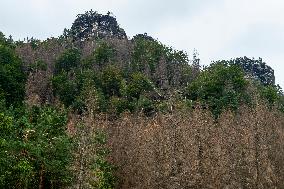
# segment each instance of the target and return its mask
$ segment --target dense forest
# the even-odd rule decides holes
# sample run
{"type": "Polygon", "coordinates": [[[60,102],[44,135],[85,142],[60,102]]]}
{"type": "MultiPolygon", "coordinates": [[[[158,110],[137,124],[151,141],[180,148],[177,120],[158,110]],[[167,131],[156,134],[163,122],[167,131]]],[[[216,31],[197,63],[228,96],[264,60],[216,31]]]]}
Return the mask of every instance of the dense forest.
{"type": "Polygon", "coordinates": [[[186,53],[165,45],[145,33],[136,35],[130,39],[112,14],[103,15],[91,10],[77,16],[70,29],[65,29],[61,36],[44,40],[28,38],[23,41],[16,41],[0,32],[0,188],[21,188],[25,189],[70,188],[82,189],[93,188],[105,189],[118,188],[185,188],[284,188],[284,95],[280,86],[276,84],[273,69],[260,59],[240,57],[227,60],[217,60],[206,66],[201,65],[196,50],[191,57],[186,53]]]}

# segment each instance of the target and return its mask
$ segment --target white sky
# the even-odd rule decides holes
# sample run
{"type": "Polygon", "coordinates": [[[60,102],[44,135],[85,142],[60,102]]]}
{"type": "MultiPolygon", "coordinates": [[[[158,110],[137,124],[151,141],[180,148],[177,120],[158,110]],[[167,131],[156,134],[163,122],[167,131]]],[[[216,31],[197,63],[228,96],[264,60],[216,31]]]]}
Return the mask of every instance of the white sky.
{"type": "Polygon", "coordinates": [[[209,64],[212,60],[227,59],[244,56],[253,57],[257,58],[262,57],[264,61],[274,69],[277,83],[284,87],[284,51],[284,0],[24,0],[0,0],[0,30],[7,36],[12,35],[15,40],[24,38],[28,36],[43,39],[53,36],[56,37],[60,35],[64,28],[70,28],[77,14],[82,13],[88,10],[92,9],[101,13],[113,12],[121,26],[126,31],[127,35],[131,37],[136,34],[145,32],[167,45],[172,46],[177,49],[186,51],[191,55],[195,47],[199,53],[203,64],[209,64]]]}

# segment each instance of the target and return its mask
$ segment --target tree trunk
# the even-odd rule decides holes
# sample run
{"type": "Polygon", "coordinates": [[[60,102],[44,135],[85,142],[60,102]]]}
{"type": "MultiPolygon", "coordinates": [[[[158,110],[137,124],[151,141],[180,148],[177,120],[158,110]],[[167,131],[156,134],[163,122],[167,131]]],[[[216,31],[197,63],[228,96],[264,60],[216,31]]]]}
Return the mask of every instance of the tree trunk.
{"type": "Polygon", "coordinates": [[[39,189],[44,189],[44,177],[43,179],[44,175],[44,165],[43,164],[41,165],[40,176],[39,189]]]}

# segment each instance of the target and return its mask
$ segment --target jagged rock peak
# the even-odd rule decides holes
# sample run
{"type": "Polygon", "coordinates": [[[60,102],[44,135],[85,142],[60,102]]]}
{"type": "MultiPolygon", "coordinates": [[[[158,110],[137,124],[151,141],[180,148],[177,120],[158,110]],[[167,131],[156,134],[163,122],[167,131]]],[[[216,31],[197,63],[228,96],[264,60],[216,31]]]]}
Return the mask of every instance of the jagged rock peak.
{"type": "Polygon", "coordinates": [[[243,57],[237,58],[233,60],[234,63],[241,66],[247,74],[254,78],[254,79],[258,80],[264,85],[274,85],[275,83],[275,79],[274,70],[264,62],[263,62],[261,58],[257,59],[259,60],[251,59],[245,56],[246,57],[243,57]]]}
{"type": "Polygon", "coordinates": [[[114,37],[116,38],[123,39],[127,38],[127,36],[124,30],[125,29],[120,28],[115,17],[109,12],[105,15],[97,13],[96,11],[90,10],[91,11],[87,11],[83,14],[79,14],[72,25],[71,29],[69,30],[65,30],[63,35],[69,37],[73,38],[75,40],[79,40],[83,41],[90,38],[110,38],[114,37]]]}

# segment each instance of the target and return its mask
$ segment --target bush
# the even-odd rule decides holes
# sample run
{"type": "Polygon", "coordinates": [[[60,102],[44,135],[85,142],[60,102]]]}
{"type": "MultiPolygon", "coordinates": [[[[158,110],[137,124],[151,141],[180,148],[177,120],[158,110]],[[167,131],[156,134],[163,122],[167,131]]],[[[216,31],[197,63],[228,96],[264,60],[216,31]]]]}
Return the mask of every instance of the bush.
{"type": "Polygon", "coordinates": [[[133,101],[129,101],[129,100],[124,98],[112,97],[109,102],[110,103],[109,112],[110,113],[116,114],[119,115],[122,113],[127,111],[132,112],[135,110],[136,106],[135,102],[133,101]]]}
{"type": "Polygon", "coordinates": [[[152,115],[155,111],[155,109],[156,109],[152,100],[146,97],[141,95],[137,102],[137,108],[138,110],[143,112],[144,114],[148,116],[152,115]]]}

